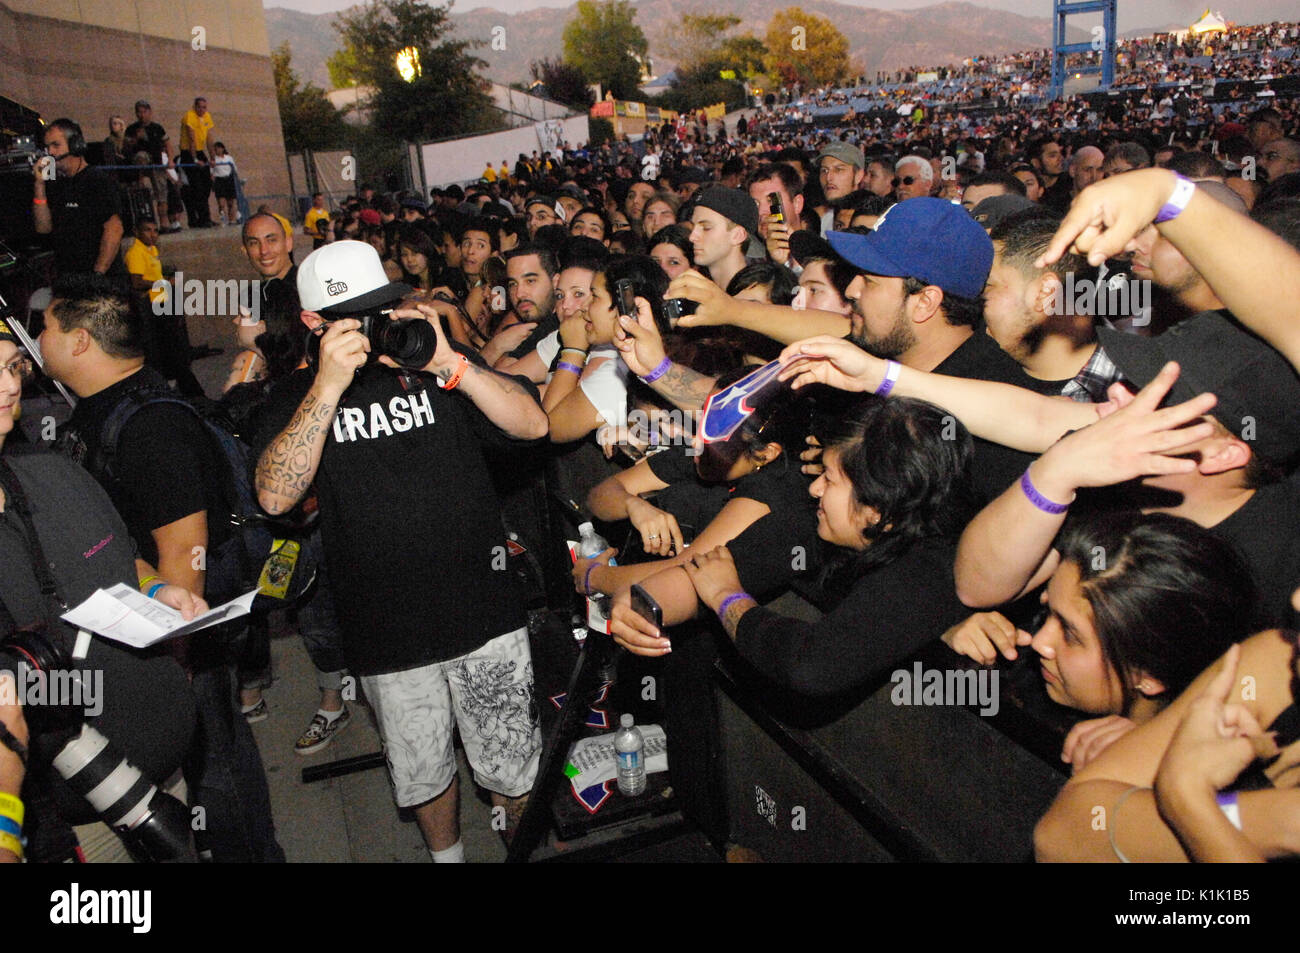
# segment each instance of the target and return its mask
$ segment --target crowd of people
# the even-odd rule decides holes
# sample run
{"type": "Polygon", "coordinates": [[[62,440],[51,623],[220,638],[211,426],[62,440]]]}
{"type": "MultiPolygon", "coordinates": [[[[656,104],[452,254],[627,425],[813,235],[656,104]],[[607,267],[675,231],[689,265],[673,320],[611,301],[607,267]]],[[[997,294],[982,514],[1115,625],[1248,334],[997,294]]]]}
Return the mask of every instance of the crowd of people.
{"type": "MultiPolygon", "coordinates": [[[[259,313],[232,315],[239,350],[221,401],[246,439],[255,499],[271,518],[303,517],[302,547],[320,579],[296,616],[322,695],[296,750],[320,753],[353,718],[340,687],[354,674],[382,735],[397,804],[412,809],[434,861],[462,861],[453,731],[512,832],[534,782],[541,741],[521,580],[503,570],[503,501],[528,473],[543,472],[602,526],[630,525],[634,544],[572,561],[575,594],[609,598],[614,642],[650,660],[670,654],[678,625],[704,618],[761,674],[797,697],[832,698],[875,689],[918,651],[944,643],[952,665],[1016,667],[1074,723],[1059,741],[1073,775],[1034,834],[1040,860],[1268,859],[1292,855],[1296,642],[1292,604],[1300,599],[1300,335],[1300,113],[1286,97],[1169,108],[1143,89],[1119,115],[1076,100],[981,115],[959,109],[809,128],[775,109],[747,111],[734,128],[685,121],[649,130],[639,149],[624,141],[534,154],[466,186],[382,195],[366,185],[334,206],[321,194],[299,227],[265,207],[242,222],[242,249],[261,296],[259,313]],[[770,602],[794,588],[819,611],[817,622],[782,615],[770,602]],[[661,626],[632,608],[635,584],[661,607],[661,626]],[[1101,831],[1088,821],[1096,803],[1112,818],[1101,831]]],[[[39,495],[34,533],[49,550],[113,554],[82,569],[53,560],[62,603],[122,580],[188,614],[227,595],[221,571],[191,558],[196,546],[216,553],[231,534],[200,418],[164,396],[181,369],[145,358],[149,259],[119,260],[111,205],[79,153],[77,124],[61,119],[45,135],[59,177],[35,176],[35,227],[52,236],[61,267],[39,340],[42,371],[80,398],[55,456],[5,451],[3,491],[39,495]],[[127,269],[139,279],[131,291],[111,278],[127,269]]],[[[176,710],[194,713],[149,763],[161,787],[177,768],[211,820],[199,846],[217,860],[281,860],[250,722],[265,717],[269,651],[256,622],[235,638],[140,658],[176,710]]],[[[20,533],[0,536],[7,571],[3,606],[18,629],[43,620],[41,576],[20,533]]],[[[0,437],[13,433],[32,358],[0,325],[0,437]]],[[[29,734],[20,710],[0,703],[0,791],[17,796],[29,734]]],[[[1295,36],[1290,26],[1229,35],[1221,44],[1267,51],[1295,36]]],[[[143,762],[157,726],[119,727],[124,701],[104,717],[143,762]]],[[[978,60],[969,77],[998,71],[978,60]]]]}

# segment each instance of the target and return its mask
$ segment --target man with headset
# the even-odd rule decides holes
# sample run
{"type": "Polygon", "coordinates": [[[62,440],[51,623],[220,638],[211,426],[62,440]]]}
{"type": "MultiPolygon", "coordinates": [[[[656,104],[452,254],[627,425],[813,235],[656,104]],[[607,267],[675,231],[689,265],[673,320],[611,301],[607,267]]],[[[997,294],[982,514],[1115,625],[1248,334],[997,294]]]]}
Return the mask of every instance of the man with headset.
{"type": "Polygon", "coordinates": [[[50,124],[43,135],[47,154],[34,165],[33,212],[35,231],[40,234],[56,234],[54,248],[56,269],[59,276],[94,272],[126,280],[127,273],[120,252],[124,229],[117,186],[105,173],[90,166],[85,159],[86,145],[80,126],[70,119],[60,118],[50,124]]]}

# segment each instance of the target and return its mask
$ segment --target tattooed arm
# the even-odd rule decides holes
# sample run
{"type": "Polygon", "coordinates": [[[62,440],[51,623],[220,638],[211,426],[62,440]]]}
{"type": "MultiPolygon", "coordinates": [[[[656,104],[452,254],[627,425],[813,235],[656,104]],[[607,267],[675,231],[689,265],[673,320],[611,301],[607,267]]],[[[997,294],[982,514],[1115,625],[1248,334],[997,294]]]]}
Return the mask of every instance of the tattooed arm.
{"type": "Polygon", "coordinates": [[[702,408],[717,379],[697,372],[686,366],[673,363],[663,376],[649,386],[682,410],[697,410],[702,408]]]}
{"type": "Polygon", "coordinates": [[[319,367],[316,378],[287,426],[273,439],[259,458],[255,479],[258,502],[271,515],[286,513],[305,496],[317,472],[327,436],[343,394],[350,385],[356,371],[366,364],[369,340],[357,331],[361,323],[353,319],[332,321],[321,337],[319,367]]]}
{"type": "Polygon", "coordinates": [[[517,380],[496,371],[470,364],[457,388],[476,404],[482,413],[500,430],[511,437],[530,440],[545,437],[549,429],[548,417],[530,391],[517,380]]]}
{"type": "MultiPolygon", "coordinates": [[[[652,376],[667,360],[662,338],[654,322],[649,304],[645,299],[637,297],[636,302],[638,313],[636,317],[620,316],[615,343],[629,369],[644,380],[652,376]]],[[[668,367],[655,379],[647,383],[651,388],[682,410],[697,410],[701,408],[712,389],[715,379],[699,373],[684,365],[668,362],[668,367]]]]}
{"type": "MultiPolygon", "coordinates": [[[[547,435],[549,427],[547,415],[531,391],[516,379],[470,361],[452,346],[444,333],[436,311],[427,304],[419,303],[415,307],[395,310],[391,316],[395,319],[425,319],[434,329],[436,345],[430,361],[420,370],[436,375],[444,381],[452,379],[465,361],[463,373],[455,390],[472,401],[494,426],[510,437],[526,440],[539,439],[547,435]]],[[[379,362],[396,367],[391,358],[382,355],[379,362]]]]}
{"type": "Polygon", "coordinates": [[[314,384],[299,406],[289,424],[265,450],[259,460],[256,472],[256,487],[259,505],[271,515],[280,515],[291,509],[305,496],[315,477],[321,458],[327,434],[335,415],[338,401],[324,401],[314,384]]]}

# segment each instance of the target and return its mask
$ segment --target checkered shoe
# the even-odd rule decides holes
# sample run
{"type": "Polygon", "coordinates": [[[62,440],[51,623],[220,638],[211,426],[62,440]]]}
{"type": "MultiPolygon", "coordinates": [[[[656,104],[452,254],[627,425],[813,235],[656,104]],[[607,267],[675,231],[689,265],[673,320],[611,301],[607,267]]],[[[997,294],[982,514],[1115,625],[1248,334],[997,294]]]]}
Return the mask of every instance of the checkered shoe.
{"type": "Polygon", "coordinates": [[[342,714],[331,722],[319,711],[314,715],[308,727],[295,744],[295,752],[301,755],[310,755],[322,750],[329,745],[337,733],[347,726],[351,719],[350,710],[345,706],[342,714]]]}

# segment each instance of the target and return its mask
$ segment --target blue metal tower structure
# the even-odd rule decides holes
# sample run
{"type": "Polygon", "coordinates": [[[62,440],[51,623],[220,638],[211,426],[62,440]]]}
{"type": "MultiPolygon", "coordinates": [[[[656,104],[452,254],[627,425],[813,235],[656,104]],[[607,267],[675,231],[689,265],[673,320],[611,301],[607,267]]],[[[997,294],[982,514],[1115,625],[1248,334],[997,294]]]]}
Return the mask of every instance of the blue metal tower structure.
{"type": "Polygon", "coordinates": [[[1115,72],[1116,28],[1117,0],[1053,0],[1054,5],[1050,97],[1056,99],[1062,95],[1068,73],[1101,73],[1101,88],[1108,88],[1113,84],[1115,72]],[[1102,34],[1082,43],[1067,43],[1067,20],[1070,16],[1098,12],[1103,14],[1102,34]],[[1067,55],[1101,52],[1101,63],[1067,68],[1067,55]]]}

